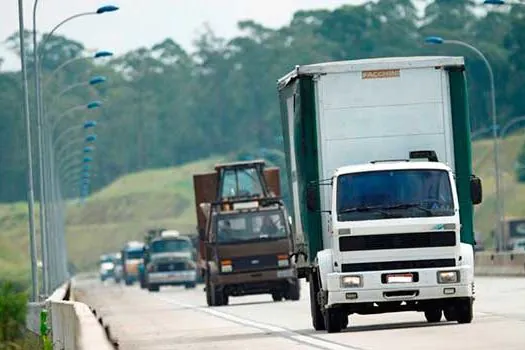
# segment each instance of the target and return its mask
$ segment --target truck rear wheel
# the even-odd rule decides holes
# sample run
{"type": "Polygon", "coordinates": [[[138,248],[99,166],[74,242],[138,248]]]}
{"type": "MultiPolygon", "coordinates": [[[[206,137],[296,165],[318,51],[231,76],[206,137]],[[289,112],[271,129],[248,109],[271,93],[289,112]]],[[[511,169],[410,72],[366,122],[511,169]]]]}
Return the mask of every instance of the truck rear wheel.
{"type": "Polygon", "coordinates": [[[319,290],[319,283],[317,277],[317,273],[312,273],[309,277],[309,285],[311,313],[312,322],[313,328],[317,331],[326,329],[325,327],[324,318],[319,304],[317,300],[317,294],[319,290]]]}

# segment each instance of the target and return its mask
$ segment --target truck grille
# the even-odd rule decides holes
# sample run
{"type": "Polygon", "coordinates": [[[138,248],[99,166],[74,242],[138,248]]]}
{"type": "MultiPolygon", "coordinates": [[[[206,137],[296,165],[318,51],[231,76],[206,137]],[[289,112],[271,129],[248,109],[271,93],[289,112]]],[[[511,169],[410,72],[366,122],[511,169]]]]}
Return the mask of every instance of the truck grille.
{"type": "Polygon", "coordinates": [[[157,271],[160,272],[178,271],[185,270],[187,265],[183,262],[172,262],[170,263],[162,263],[157,265],[157,271]]]}
{"type": "Polygon", "coordinates": [[[339,238],[339,248],[341,252],[348,251],[363,251],[370,250],[393,249],[423,248],[444,247],[456,246],[456,233],[453,231],[445,231],[441,232],[432,232],[412,233],[390,234],[370,235],[352,236],[343,236],[339,238]]]}
{"type": "Polygon", "coordinates": [[[268,269],[277,268],[278,266],[278,259],[277,255],[261,255],[257,256],[250,256],[244,257],[232,258],[232,271],[235,272],[252,271],[268,269]]]}
{"type": "Polygon", "coordinates": [[[342,264],[341,266],[342,272],[360,272],[375,271],[398,270],[405,270],[416,269],[433,268],[452,267],[456,266],[456,261],[453,259],[443,259],[421,260],[397,261],[374,262],[364,263],[342,264]]]}

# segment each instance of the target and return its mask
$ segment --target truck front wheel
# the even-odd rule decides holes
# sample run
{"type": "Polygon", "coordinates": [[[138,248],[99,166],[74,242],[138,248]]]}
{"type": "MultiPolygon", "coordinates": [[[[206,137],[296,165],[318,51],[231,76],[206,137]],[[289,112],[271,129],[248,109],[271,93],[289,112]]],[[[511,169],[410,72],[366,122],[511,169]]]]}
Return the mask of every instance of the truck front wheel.
{"type": "Polygon", "coordinates": [[[309,277],[309,285],[311,313],[312,322],[313,328],[317,331],[326,329],[325,327],[324,318],[319,304],[317,300],[317,294],[319,290],[319,285],[316,273],[312,273],[309,277]]]}
{"type": "Polygon", "coordinates": [[[471,323],[473,319],[473,302],[472,298],[471,298],[459,301],[456,307],[455,312],[457,319],[458,323],[463,324],[467,323],[471,323]]]}
{"type": "Polygon", "coordinates": [[[326,330],[330,333],[337,333],[341,331],[345,327],[344,316],[343,311],[336,307],[332,307],[334,308],[329,308],[325,310],[324,321],[326,330]]]}
{"type": "Polygon", "coordinates": [[[427,310],[424,312],[426,320],[430,323],[435,323],[440,322],[440,321],[442,317],[442,310],[437,308],[435,309],[431,309],[427,310]]]}

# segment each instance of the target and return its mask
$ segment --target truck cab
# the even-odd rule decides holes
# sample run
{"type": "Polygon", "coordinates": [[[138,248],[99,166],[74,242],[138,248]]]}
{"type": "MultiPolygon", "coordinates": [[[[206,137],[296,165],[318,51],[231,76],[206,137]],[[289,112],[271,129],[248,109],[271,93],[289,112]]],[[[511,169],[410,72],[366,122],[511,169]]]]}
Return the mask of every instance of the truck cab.
{"type": "Polygon", "coordinates": [[[274,301],[285,299],[298,300],[300,296],[300,287],[295,266],[288,256],[294,251],[294,241],[285,206],[276,194],[280,194],[278,168],[265,169],[263,160],[218,164],[212,173],[194,175],[195,196],[199,221],[200,253],[200,269],[206,285],[206,298],[209,306],[227,305],[230,296],[239,296],[259,294],[271,294],[274,301]]]}
{"type": "Polygon", "coordinates": [[[145,247],[145,256],[144,283],[146,288],[150,291],[159,291],[161,286],[185,286],[185,288],[195,288],[197,271],[194,256],[194,249],[191,241],[189,237],[183,236],[176,230],[163,230],[159,236],[152,239],[145,247]]]}

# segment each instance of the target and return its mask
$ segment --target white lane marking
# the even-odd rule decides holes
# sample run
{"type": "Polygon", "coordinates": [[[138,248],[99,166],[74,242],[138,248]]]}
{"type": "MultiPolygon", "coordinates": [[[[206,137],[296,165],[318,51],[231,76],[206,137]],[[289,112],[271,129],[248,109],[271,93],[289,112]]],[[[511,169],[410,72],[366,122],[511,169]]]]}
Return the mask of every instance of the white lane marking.
{"type": "Polygon", "coordinates": [[[257,322],[249,319],[243,318],[208,307],[204,307],[188,304],[181,303],[169,298],[157,296],[160,299],[166,302],[177,306],[202,312],[236,323],[242,325],[258,329],[264,331],[278,333],[277,335],[286,338],[305,344],[317,347],[317,348],[327,350],[364,350],[359,348],[328,341],[311,336],[303,335],[295,331],[269,324],[257,322]]]}

